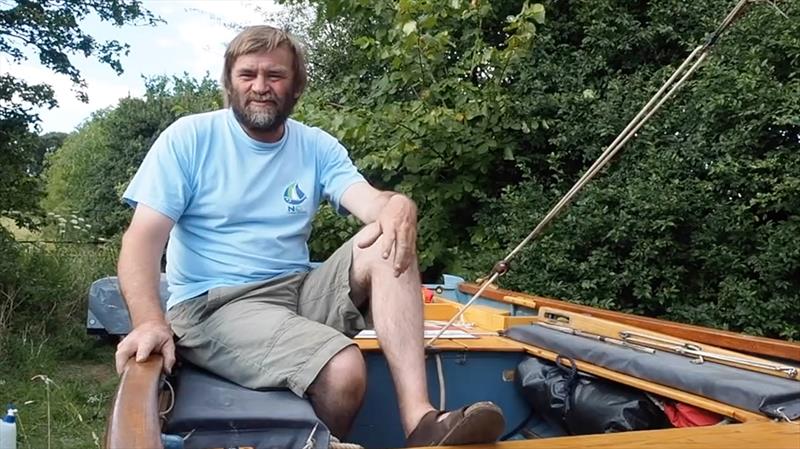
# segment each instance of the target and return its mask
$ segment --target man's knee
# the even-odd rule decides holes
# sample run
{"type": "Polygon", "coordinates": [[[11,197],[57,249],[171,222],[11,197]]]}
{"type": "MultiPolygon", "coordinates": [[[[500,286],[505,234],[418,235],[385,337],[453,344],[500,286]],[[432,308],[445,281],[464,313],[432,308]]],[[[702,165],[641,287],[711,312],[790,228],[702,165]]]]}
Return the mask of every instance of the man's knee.
{"type": "Polygon", "coordinates": [[[357,346],[351,345],[336,354],[324,367],[310,387],[308,392],[312,396],[319,395],[323,396],[334,395],[356,399],[360,402],[366,390],[366,368],[364,358],[357,346]]]}
{"type": "MultiPolygon", "coordinates": [[[[373,244],[365,248],[361,248],[357,245],[363,236],[372,233],[366,227],[356,234],[353,240],[353,268],[357,275],[368,278],[378,270],[384,270],[390,273],[394,273],[394,253],[387,258],[383,258],[383,246],[384,236],[380,236],[373,244]]],[[[416,264],[416,260],[412,263],[416,264]]]]}

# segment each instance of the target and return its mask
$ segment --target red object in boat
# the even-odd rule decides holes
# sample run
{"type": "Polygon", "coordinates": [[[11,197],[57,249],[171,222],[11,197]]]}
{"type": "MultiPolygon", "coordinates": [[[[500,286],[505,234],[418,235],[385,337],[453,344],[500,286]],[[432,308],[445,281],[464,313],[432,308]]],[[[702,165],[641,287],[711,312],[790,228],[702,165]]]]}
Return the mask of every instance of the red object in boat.
{"type": "Polygon", "coordinates": [[[678,402],[664,401],[664,411],[671,424],[675,427],[691,427],[715,425],[719,423],[723,420],[722,416],[712,412],[704,410],[688,404],[678,402]]]}
{"type": "Polygon", "coordinates": [[[422,292],[423,302],[426,303],[433,303],[434,292],[426,287],[422,287],[422,292]]]}

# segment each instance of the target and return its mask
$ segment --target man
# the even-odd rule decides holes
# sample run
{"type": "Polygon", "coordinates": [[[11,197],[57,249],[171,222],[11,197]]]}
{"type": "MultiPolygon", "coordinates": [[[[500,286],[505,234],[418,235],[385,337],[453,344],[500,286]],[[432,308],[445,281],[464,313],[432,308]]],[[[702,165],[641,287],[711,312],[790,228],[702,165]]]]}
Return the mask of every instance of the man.
{"type": "Polygon", "coordinates": [[[121,288],[135,328],[118,346],[115,362],[120,373],[130,356],[141,362],[152,352],[162,353],[168,371],[175,361],[175,334],[178,352],[186,360],[249,388],[285,387],[310,400],[316,412],[336,436],[343,437],[349,429],[365,394],[366,370],[361,353],[349,338],[365,326],[360,310],[369,301],[380,343],[387,359],[397,392],[402,423],[409,445],[461,444],[494,441],[504,429],[503,415],[494,404],[483,402],[451,413],[436,412],[427,398],[419,275],[415,253],[416,206],[407,196],[376,190],[359,174],[342,146],[330,134],[288,119],[307,82],[304,53],[292,36],[269,26],[245,28],[227,47],[222,79],[227,109],[182,118],[166,129],[154,144],[123,196],[136,210],[123,239],[118,269],[121,288]],[[359,218],[367,226],[319,267],[310,272],[307,244],[313,216],[322,198],[359,218]],[[170,291],[166,321],[158,300],[159,259],[169,236],[167,272],[170,291]]]}

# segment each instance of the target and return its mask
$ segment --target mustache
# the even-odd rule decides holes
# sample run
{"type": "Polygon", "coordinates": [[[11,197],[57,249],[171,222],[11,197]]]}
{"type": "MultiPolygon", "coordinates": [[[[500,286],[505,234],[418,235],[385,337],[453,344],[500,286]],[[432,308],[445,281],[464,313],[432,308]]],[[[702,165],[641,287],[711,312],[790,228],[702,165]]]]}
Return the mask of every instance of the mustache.
{"type": "Polygon", "coordinates": [[[248,102],[253,101],[271,101],[275,103],[279,103],[279,99],[275,96],[271,94],[266,94],[268,95],[249,95],[245,98],[248,102]]]}

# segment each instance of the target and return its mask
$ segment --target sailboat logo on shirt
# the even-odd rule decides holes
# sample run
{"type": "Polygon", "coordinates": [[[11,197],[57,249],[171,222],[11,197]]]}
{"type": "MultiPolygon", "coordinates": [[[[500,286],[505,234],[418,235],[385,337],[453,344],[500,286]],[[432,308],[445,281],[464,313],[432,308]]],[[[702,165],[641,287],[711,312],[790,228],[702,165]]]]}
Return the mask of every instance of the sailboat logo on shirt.
{"type": "Polygon", "coordinates": [[[292,182],[285,190],[283,194],[283,199],[288,205],[287,209],[290,214],[295,214],[304,212],[303,208],[300,205],[307,199],[307,195],[300,189],[297,182],[292,182]]]}

